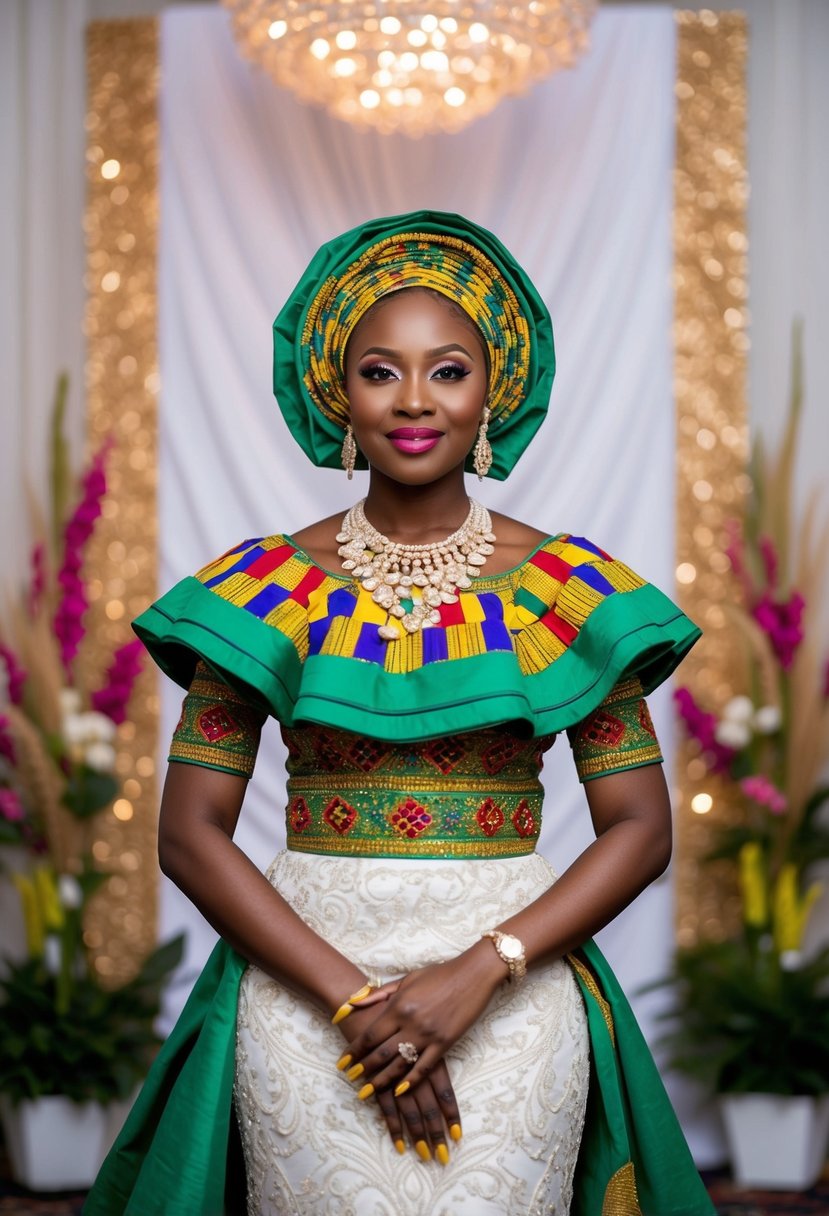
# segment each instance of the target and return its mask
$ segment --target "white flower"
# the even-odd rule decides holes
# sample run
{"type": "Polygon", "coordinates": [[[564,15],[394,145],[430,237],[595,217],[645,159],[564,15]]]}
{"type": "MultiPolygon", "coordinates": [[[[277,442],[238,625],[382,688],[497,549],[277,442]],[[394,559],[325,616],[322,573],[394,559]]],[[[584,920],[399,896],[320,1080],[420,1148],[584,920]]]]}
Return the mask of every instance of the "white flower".
{"type": "Polygon", "coordinates": [[[60,939],[52,934],[48,934],[44,943],[44,964],[48,973],[52,975],[56,975],[60,972],[62,955],[60,939]]]}
{"type": "Polygon", "coordinates": [[[81,907],[83,900],[83,894],[80,884],[74,876],[67,874],[61,874],[58,879],[58,892],[60,903],[65,910],[75,910],[81,907]]]}
{"type": "Polygon", "coordinates": [[[734,750],[740,750],[749,743],[751,736],[748,726],[741,722],[725,719],[718,722],[715,731],[715,738],[718,743],[734,750]]]}
{"type": "Polygon", "coordinates": [[[64,738],[68,746],[71,748],[82,746],[86,740],[86,727],[84,721],[84,715],[72,713],[66,716],[63,721],[62,729],[64,738]]]}
{"type": "Polygon", "coordinates": [[[81,709],[81,696],[78,690],[66,687],[61,689],[59,695],[59,702],[62,715],[65,717],[79,713],[81,709]]]}
{"type": "Polygon", "coordinates": [[[111,742],[116,733],[116,726],[108,716],[96,711],[89,711],[81,715],[81,719],[85,731],[84,742],[111,742]]]}
{"type": "Polygon", "coordinates": [[[768,735],[776,733],[780,728],[782,724],[782,717],[780,709],[775,705],[767,705],[758,709],[755,714],[753,724],[756,731],[761,734],[768,735]]]}
{"type": "Polygon", "coordinates": [[[786,971],[794,971],[799,969],[802,961],[801,951],[797,950],[786,950],[781,952],[780,957],[780,964],[782,969],[786,971]]]}
{"type": "Polygon", "coordinates": [[[754,706],[750,698],[745,695],[738,695],[729,700],[723,711],[723,718],[730,722],[748,725],[754,716],[754,706]]]}
{"type": "Polygon", "coordinates": [[[103,741],[96,741],[87,745],[84,751],[84,761],[89,768],[102,773],[110,773],[114,771],[116,758],[115,750],[111,744],[103,741]]]}

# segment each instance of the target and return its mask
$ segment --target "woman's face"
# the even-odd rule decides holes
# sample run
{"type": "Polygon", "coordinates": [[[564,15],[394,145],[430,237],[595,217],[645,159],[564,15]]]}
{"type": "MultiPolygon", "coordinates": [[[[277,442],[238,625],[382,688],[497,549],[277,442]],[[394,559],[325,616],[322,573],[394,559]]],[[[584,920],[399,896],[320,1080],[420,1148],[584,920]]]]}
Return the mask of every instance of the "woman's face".
{"type": "Polygon", "coordinates": [[[345,380],[355,440],[371,466],[394,480],[411,485],[430,483],[462,466],[474,444],[487,395],[488,375],[484,345],[474,326],[451,303],[422,290],[408,289],[382,299],[357,325],[348,343],[345,380]]]}

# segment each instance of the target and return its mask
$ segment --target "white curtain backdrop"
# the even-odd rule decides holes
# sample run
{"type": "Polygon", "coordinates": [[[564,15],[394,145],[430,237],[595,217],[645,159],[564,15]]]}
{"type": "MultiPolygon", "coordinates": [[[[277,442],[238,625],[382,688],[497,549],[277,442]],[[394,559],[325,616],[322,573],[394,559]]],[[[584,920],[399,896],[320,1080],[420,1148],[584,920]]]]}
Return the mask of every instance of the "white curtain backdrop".
{"type": "MultiPolygon", "coordinates": [[[[417,142],[362,134],[296,102],[238,56],[225,14],[209,6],[168,11],[162,22],[162,203],[160,275],[161,437],[160,449],[161,587],[166,587],[242,538],[292,529],[347,506],[364,491],[365,473],[349,485],[341,473],[313,470],[289,435],[270,394],[270,326],[273,318],[320,242],[370,217],[428,207],[463,212],[496,232],[531,273],[554,316],[559,365],[550,416],[507,484],[470,487],[488,504],[547,530],[585,533],[670,592],[673,586],[674,425],[671,376],[671,237],[675,28],[670,6],[651,6],[599,12],[589,54],[573,72],[560,74],[460,134],[417,142]]],[[[604,947],[635,1002],[646,1033],[652,1034],[654,1001],[636,1000],[635,989],[667,968],[672,940],[671,886],[665,877],[600,936],[604,947]]],[[[263,867],[283,842],[284,775],[278,729],[268,728],[237,836],[242,847],[263,867]]],[[[545,773],[548,796],[542,850],[560,870],[592,839],[587,808],[574,776],[566,741],[559,743],[545,773]]],[[[191,970],[201,963],[215,938],[173,886],[164,884],[160,935],[187,928],[191,970]]],[[[672,721],[665,691],[651,699],[670,761],[672,721]]],[[[162,738],[168,739],[179,713],[180,694],[168,684],[164,689],[162,738]]]]}

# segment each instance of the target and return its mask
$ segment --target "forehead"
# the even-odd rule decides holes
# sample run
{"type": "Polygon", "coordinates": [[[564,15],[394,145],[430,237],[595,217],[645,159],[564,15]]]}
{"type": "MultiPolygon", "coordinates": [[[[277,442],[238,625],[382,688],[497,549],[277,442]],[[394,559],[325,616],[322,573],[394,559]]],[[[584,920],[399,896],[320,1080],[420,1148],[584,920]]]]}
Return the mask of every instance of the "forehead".
{"type": "Polygon", "coordinates": [[[468,335],[472,335],[480,347],[484,348],[483,338],[473,319],[455,302],[438,292],[427,288],[413,287],[389,293],[373,304],[357,324],[349,341],[349,346],[358,336],[364,339],[369,334],[396,329],[403,330],[414,339],[420,333],[441,331],[448,336],[463,330],[468,335]]]}

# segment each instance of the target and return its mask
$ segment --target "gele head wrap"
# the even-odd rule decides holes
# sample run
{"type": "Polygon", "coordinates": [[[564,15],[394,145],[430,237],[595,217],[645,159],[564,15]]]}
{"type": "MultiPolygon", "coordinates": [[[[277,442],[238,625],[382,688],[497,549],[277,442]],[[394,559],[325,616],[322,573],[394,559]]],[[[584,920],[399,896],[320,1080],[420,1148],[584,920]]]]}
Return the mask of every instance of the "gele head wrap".
{"type": "Polygon", "coordinates": [[[492,233],[457,214],[423,211],[370,221],[322,245],[274,322],[274,392],[290,430],[314,465],[339,468],[343,434],[350,416],[345,387],[345,350],[356,325],[377,300],[395,291],[413,287],[429,287],[456,303],[476,324],[489,355],[488,405],[491,412],[489,435],[494,457],[489,475],[503,481],[515,464],[546,415],[555,368],[552,326],[546,306],[521,267],[492,233]]]}

